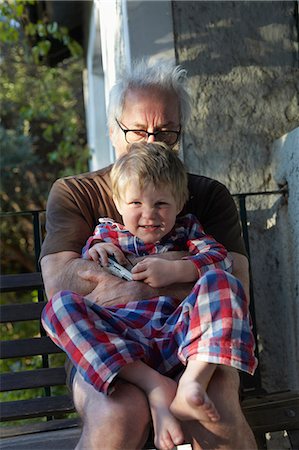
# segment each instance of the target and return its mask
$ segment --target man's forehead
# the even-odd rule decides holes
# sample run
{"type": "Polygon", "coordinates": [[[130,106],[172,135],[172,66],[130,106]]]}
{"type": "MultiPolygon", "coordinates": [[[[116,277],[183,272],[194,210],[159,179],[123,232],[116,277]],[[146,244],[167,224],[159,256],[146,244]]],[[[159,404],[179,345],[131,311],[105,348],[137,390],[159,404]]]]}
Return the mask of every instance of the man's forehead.
{"type": "Polygon", "coordinates": [[[153,87],[137,88],[132,88],[128,90],[125,96],[122,119],[126,115],[134,115],[138,121],[138,113],[152,113],[158,115],[163,115],[165,120],[165,126],[169,121],[169,124],[177,124],[178,119],[177,114],[179,114],[179,100],[176,93],[172,90],[159,88],[161,87],[151,86],[153,87]]]}

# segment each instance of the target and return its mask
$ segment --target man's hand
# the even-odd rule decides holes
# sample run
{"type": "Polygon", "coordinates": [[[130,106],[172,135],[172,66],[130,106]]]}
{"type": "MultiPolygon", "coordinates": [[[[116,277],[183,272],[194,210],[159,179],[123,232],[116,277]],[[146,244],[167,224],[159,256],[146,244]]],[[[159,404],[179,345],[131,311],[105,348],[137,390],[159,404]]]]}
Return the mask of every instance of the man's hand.
{"type": "MultiPolygon", "coordinates": [[[[189,284],[188,283],[176,284],[159,289],[154,289],[145,283],[134,281],[126,281],[110,274],[93,261],[84,260],[76,252],[62,252],[45,256],[41,261],[42,271],[47,297],[50,298],[57,292],[63,290],[69,290],[80,294],[99,304],[111,305],[155,297],[159,295],[166,295],[174,297],[181,300],[189,294],[193,286],[193,283],[189,284]]],[[[172,259],[177,259],[179,255],[184,256],[187,252],[170,252],[160,255],[155,255],[155,258],[172,259]]]]}
{"type": "Polygon", "coordinates": [[[80,255],[74,252],[61,252],[54,254],[45,256],[41,261],[43,278],[48,299],[50,299],[56,292],[64,290],[69,290],[82,295],[99,304],[110,305],[143,299],[147,299],[158,295],[158,292],[145,283],[130,281],[126,281],[112,275],[93,261],[85,260],[80,257],[80,255]]]}
{"type": "Polygon", "coordinates": [[[85,297],[97,304],[105,306],[109,306],[121,304],[126,304],[126,303],[143,299],[148,299],[156,296],[158,293],[147,284],[133,281],[126,281],[116,276],[106,273],[95,273],[91,270],[86,271],[81,271],[77,274],[85,281],[88,281],[96,286],[89,294],[88,293],[85,297]]]}
{"type": "Polygon", "coordinates": [[[77,253],[71,252],[61,252],[54,254],[45,256],[41,261],[42,271],[47,297],[50,299],[56,292],[64,290],[69,290],[85,296],[99,304],[114,304],[125,303],[143,298],[149,298],[155,296],[156,292],[149,286],[144,283],[132,282],[125,281],[111,274],[101,267],[96,262],[82,259],[77,253]]]}

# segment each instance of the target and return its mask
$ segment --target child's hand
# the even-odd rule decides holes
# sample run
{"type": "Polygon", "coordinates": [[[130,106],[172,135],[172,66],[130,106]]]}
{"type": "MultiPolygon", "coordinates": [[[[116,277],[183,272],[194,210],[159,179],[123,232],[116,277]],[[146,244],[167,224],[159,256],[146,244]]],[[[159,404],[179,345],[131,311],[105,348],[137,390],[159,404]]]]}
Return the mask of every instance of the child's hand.
{"type": "Polygon", "coordinates": [[[151,258],[149,257],[140,262],[135,265],[131,271],[134,281],[142,281],[154,288],[165,287],[175,282],[174,261],[164,260],[166,259],[151,258]]]}
{"type": "Polygon", "coordinates": [[[100,263],[103,267],[108,266],[108,256],[110,255],[114,257],[118,263],[125,266],[128,262],[125,256],[121,250],[115,245],[111,243],[98,242],[91,247],[88,252],[91,259],[95,261],[100,263]]]}

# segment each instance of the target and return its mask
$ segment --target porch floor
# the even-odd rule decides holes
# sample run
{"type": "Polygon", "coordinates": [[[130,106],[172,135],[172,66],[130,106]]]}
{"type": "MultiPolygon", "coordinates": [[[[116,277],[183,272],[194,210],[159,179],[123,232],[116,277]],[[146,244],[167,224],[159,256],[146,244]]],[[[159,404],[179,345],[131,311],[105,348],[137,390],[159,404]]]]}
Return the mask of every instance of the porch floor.
{"type": "MultiPolygon", "coordinates": [[[[5,438],[0,439],[0,449],[3,450],[74,450],[80,436],[80,428],[62,429],[61,430],[41,432],[13,437],[5,438]]],[[[288,437],[282,432],[276,432],[272,433],[268,433],[267,440],[267,450],[287,450],[291,449],[290,443],[288,437]]],[[[187,444],[177,447],[177,450],[190,450],[191,448],[190,444],[187,444]]],[[[249,449],[239,449],[242,450],[251,450],[249,449]]],[[[151,450],[155,449],[147,449],[151,450]]]]}

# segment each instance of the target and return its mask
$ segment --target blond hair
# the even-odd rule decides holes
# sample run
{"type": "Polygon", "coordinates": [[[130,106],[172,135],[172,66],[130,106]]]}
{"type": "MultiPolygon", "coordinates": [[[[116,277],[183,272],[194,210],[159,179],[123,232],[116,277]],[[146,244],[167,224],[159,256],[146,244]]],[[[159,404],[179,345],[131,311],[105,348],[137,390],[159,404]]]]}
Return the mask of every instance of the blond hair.
{"type": "Polygon", "coordinates": [[[130,145],[128,153],[123,154],[114,164],[110,174],[113,194],[117,200],[121,200],[126,190],[129,183],[138,183],[141,190],[151,182],[155,187],[168,186],[177,203],[178,209],[181,210],[188,198],[188,180],[186,171],[182,162],[175,151],[162,142],[149,143],[145,142],[138,142],[130,145]]]}

